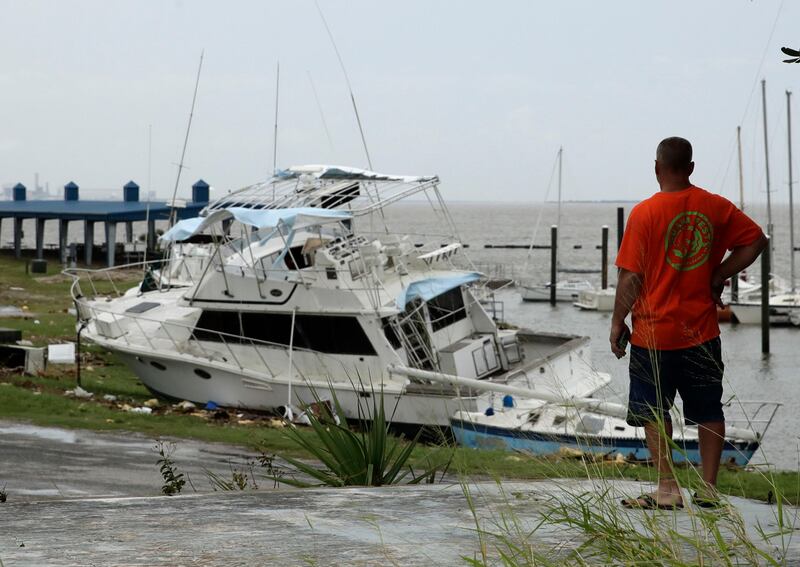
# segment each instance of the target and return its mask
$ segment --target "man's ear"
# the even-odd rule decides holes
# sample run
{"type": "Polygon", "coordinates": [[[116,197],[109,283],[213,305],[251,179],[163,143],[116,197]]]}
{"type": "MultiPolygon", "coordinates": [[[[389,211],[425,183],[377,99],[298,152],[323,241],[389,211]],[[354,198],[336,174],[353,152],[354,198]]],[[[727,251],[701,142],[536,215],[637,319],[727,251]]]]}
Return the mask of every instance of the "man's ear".
{"type": "Polygon", "coordinates": [[[694,170],[695,164],[692,160],[687,168],[688,176],[691,176],[694,170]]]}

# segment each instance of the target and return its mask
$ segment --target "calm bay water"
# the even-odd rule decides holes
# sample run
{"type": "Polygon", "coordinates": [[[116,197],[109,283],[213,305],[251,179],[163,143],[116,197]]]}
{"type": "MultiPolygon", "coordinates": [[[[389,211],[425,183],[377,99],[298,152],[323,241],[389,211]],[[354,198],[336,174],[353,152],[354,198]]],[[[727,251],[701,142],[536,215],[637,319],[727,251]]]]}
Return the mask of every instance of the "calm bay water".
{"type": "MultiPolygon", "coordinates": [[[[772,353],[766,358],[760,354],[760,327],[722,324],[723,358],[726,365],[726,397],[735,396],[739,399],[778,401],[784,403],[763,443],[763,453],[753,462],[774,464],[778,469],[798,470],[800,459],[800,414],[795,409],[800,403],[800,373],[800,328],[773,328],[771,332],[772,353]]],[[[469,203],[450,203],[449,208],[463,242],[470,246],[466,253],[482,270],[499,269],[507,275],[519,276],[526,273],[542,281],[549,280],[549,250],[523,250],[485,249],[484,244],[528,244],[536,230],[535,244],[549,245],[550,227],[557,220],[557,205],[469,203]]],[[[593,363],[597,369],[613,376],[607,392],[608,398],[623,401],[627,394],[627,359],[617,361],[608,348],[609,314],[582,312],[568,304],[551,307],[547,304],[523,303],[513,288],[497,293],[504,303],[506,319],[510,322],[538,330],[587,335],[592,339],[593,363]]],[[[610,262],[613,266],[616,243],[616,208],[623,205],[627,216],[633,204],[599,203],[564,203],[562,207],[559,262],[564,267],[600,270],[601,252],[595,247],[600,244],[602,224],[609,225],[610,262]]],[[[403,203],[386,210],[387,221],[394,231],[412,233],[411,241],[428,242],[431,234],[446,234],[442,223],[427,203],[403,203]]],[[[789,274],[788,207],[778,205],[773,208],[774,238],[774,272],[788,279],[789,274]]],[[[0,243],[7,247],[12,240],[12,222],[5,220],[0,233],[0,243]]],[[[83,242],[82,222],[70,226],[69,241],[83,242]]],[[[51,221],[47,226],[45,243],[57,243],[57,224],[51,221]]],[[[28,220],[25,224],[25,246],[33,247],[34,223],[28,220]]],[[[766,215],[763,207],[746,211],[764,227],[766,215]]],[[[600,273],[571,276],[600,283],[600,273]]],[[[102,225],[97,224],[95,241],[98,245],[104,241],[102,225]]],[[[144,233],[144,223],[137,223],[134,228],[135,235],[144,233]]],[[[124,227],[118,226],[118,242],[124,241],[124,227]]],[[[748,271],[753,278],[759,277],[758,265],[748,271]]],[[[615,269],[609,269],[609,283],[615,282],[615,269]]]]}
{"type": "MultiPolygon", "coordinates": [[[[725,369],[725,398],[735,397],[741,400],[779,401],[783,404],[764,440],[762,453],[754,459],[753,463],[769,463],[782,470],[798,470],[800,466],[800,414],[796,410],[800,401],[800,328],[771,328],[771,355],[762,357],[760,326],[721,324],[725,369]]],[[[582,312],[572,305],[522,302],[514,288],[499,292],[496,296],[504,302],[506,321],[538,330],[586,335],[592,339],[592,355],[595,368],[612,376],[612,382],[605,393],[611,399],[625,401],[628,387],[627,358],[618,361],[610,351],[608,344],[610,313],[582,312]]],[[[541,206],[521,204],[501,205],[455,203],[449,207],[464,242],[470,244],[467,254],[477,263],[498,263],[522,271],[526,264],[527,250],[505,250],[483,249],[484,243],[528,243],[533,233],[541,206]]],[[[559,261],[562,266],[600,269],[601,252],[594,247],[600,244],[602,224],[610,227],[610,263],[613,264],[616,241],[616,208],[623,205],[626,216],[633,204],[597,203],[564,203],[562,213],[559,261]]],[[[772,211],[775,228],[773,272],[789,279],[788,207],[775,206],[772,211]]],[[[427,205],[398,205],[388,221],[402,221],[422,232],[437,227],[433,215],[426,212],[427,205]]],[[[549,281],[549,250],[533,250],[526,271],[542,281],[549,281]]],[[[549,243],[549,229],[556,219],[556,204],[546,204],[535,243],[549,243]]],[[[766,225],[764,209],[754,208],[750,213],[756,221],[766,225]]],[[[570,276],[592,281],[599,285],[600,273],[570,276]]],[[[756,265],[747,272],[756,279],[760,271],[756,265]]],[[[616,283],[614,267],[609,270],[609,282],[616,283]]]]}

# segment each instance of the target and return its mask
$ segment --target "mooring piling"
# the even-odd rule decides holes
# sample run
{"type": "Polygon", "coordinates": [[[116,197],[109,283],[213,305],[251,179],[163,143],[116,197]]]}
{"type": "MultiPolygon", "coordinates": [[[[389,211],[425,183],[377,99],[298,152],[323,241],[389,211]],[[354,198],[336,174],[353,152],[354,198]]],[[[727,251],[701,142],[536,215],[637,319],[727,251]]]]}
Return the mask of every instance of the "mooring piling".
{"type": "Polygon", "coordinates": [[[551,263],[550,294],[550,305],[556,305],[557,275],[557,251],[558,229],[557,225],[552,225],[551,230],[551,263]]]}
{"type": "Polygon", "coordinates": [[[608,225],[602,225],[602,236],[601,245],[602,249],[601,258],[601,289],[606,290],[608,287],[608,247],[609,229],[608,225]]]}
{"type": "Polygon", "coordinates": [[[769,303],[769,282],[771,267],[770,249],[771,247],[770,237],[768,234],[768,244],[761,254],[761,329],[762,343],[762,354],[769,354],[770,350],[769,303]]]}

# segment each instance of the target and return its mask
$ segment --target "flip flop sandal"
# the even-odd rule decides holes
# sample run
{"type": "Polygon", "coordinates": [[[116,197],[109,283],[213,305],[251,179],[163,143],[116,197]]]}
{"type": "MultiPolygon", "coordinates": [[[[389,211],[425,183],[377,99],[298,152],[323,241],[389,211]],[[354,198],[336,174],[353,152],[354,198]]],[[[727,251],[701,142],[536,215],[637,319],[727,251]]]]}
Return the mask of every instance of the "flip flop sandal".
{"type": "Polygon", "coordinates": [[[650,494],[643,494],[635,499],[622,499],[621,504],[624,508],[631,509],[652,510],[656,509],[663,510],[674,510],[683,509],[683,503],[667,504],[658,503],[650,494]]]}
{"type": "Polygon", "coordinates": [[[703,508],[711,509],[712,508],[719,508],[722,504],[719,498],[710,497],[702,497],[696,491],[692,497],[692,503],[697,506],[703,508]]]}

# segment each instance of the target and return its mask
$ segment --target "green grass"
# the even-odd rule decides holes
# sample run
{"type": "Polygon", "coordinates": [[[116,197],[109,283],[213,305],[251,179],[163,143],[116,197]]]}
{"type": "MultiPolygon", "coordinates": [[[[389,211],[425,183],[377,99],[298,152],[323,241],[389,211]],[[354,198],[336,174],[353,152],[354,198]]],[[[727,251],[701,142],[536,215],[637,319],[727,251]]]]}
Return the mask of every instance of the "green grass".
{"type": "MultiPolygon", "coordinates": [[[[51,365],[41,376],[24,376],[16,374],[0,374],[0,381],[9,384],[0,386],[0,418],[23,421],[39,425],[114,431],[132,431],[155,437],[168,436],[231,443],[269,452],[309,457],[279,429],[212,421],[185,415],[139,415],[119,410],[99,401],[104,394],[113,394],[134,404],[140,404],[153,396],[133,374],[112,355],[94,346],[84,349],[89,354],[82,371],[82,386],[95,394],[95,400],[85,401],[65,397],[62,392],[75,387],[76,376],[73,367],[51,365]]],[[[27,306],[31,316],[26,319],[10,318],[0,319],[0,326],[21,329],[25,338],[40,346],[58,340],[75,340],[75,320],[65,312],[71,305],[68,279],[58,276],[60,269],[50,262],[46,277],[33,277],[25,273],[25,263],[0,254],[0,305],[27,306]],[[9,287],[22,287],[25,291],[12,291],[9,287]]],[[[452,469],[474,478],[514,479],[586,478],[586,466],[577,459],[539,458],[507,452],[458,448],[452,454],[452,469]]],[[[800,474],[796,472],[749,471],[723,468],[719,477],[719,488],[723,493],[764,500],[777,490],[791,503],[800,505],[800,474]]],[[[655,472],[650,467],[634,464],[598,463],[609,476],[648,481],[655,480],[655,472]]],[[[439,447],[417,445],[413,450],[409,463],[422,470],[443,454],[439,447]]],[[[678,477],[685,483],[691,478],[691,470],[678,468],[678,477]]],[[[131,273],[127,281],[130,286],[138,279],[139,273],[131,273]]],[[[120,281],[120,290],[126,285],[120,281]]]]}

